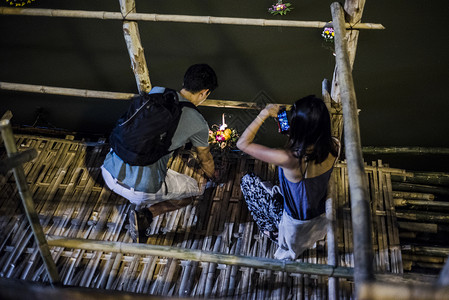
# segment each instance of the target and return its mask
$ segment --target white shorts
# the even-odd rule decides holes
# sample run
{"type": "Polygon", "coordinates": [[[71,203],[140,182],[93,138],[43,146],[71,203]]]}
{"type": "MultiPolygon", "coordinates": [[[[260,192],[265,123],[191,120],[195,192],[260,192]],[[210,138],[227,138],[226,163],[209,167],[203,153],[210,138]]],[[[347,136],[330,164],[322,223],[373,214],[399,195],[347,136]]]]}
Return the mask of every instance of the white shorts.
{"type": "Polygon", "coordinates": [[[197,181],[191,177],[187,175],[179,173],[170,169],[168,169],[165,180],[165,184],[163,184],[159,191],[155,193],[149,193],[138,191],[127,187],[115,178],[102,166],[101,168],[103,177],[107,186],[114,192],[130,201],[132,203],[141,207],[147,207],[166,200],[179,200],[190,197],[200,195],[197,181]]]}

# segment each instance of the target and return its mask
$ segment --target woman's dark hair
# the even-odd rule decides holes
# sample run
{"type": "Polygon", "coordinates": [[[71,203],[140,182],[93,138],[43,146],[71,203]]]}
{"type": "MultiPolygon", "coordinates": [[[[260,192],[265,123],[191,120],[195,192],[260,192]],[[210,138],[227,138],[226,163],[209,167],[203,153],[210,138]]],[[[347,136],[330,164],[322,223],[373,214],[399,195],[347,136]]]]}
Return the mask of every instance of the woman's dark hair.
{"type": "Polygon", "coordinates": [[[210,93],[218,87],[217,77],[213,69],[209,65],[205,64],[196,64],[189,67],[186,72],[184,76],[183,88],[193,93],[199,92],[204,89],[209,89],[210,93]]]}
{"type": "Polygon", "coordinates": [[[319,164],[326,159],[330,153],[334,156],[338,155],[335,143],[331,135],[330,116],[324,101],[312,95],[306,97],[302,98],[295,102],[291,109],[291,121],[290,134],[287,146],[293,153],[297,157],[301,159],[304,157],[309,161],[314,161],[319,164]],[[308,150],[309,146],[313,146],[312,151],[308,150]]]}

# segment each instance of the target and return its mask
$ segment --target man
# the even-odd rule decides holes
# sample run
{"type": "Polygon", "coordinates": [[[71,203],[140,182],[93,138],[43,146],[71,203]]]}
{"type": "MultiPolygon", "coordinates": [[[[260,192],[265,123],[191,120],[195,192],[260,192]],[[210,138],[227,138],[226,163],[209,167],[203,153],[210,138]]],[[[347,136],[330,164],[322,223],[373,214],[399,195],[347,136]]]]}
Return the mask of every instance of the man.
{"type": "MultiPolygon", "coordinates": [[[[186,206],[191,203],[194,197],[200,194],[197,181],[186,175],[178,173],[168,168],[167,164],[173,153],[167,154],[151,165],[141,166],[133,166],[124,162],[113,150],[106,157],[102,168],[102,175],[108,187],[113,191],[127,199],[134,205],[129,217],[130,224],[129,231],[134,242],[146,243],[147,237],[146,230],[150,225],[154,216],[186,206]]],[[[171,141],[170,152],[190,142],[197,152],[201,167],[208,178],[213,178],[215,170],[213,158],[210,152],[208,142],[209,129],[207,123],[201,114],[194,108],[184,106],[175,132],[171,141]]],[[[189,67],[184,76],[183,88],[178,92],[179,102],[188,101],[197,106],[204,102],[213,90],[218,86],[216,74],[208,64],[197,64],[189,67]]],[[[154,87],[149,93],[161,93],[166,89],[162,87],[154,87]]]]}

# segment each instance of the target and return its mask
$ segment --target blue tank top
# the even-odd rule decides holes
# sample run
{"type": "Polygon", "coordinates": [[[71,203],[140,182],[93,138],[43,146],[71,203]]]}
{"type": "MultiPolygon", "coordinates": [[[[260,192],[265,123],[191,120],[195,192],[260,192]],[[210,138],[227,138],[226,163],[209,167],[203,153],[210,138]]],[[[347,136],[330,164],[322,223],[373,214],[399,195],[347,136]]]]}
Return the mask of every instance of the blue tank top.
{"type": "Polygon", "coordinates": [[[297,220],[310,220],[324,213],[325,211],[325,203],[327,195],[327,188],[329,179],[333,169],[332,167],[324,173],[318,176],[310,178],[304,178],[300,181],[296,183],[293,183],[286,179],[282,168],[278,167],[281,194],[282,192],[284,199],[284,209],[288,215],[297,220]]]}

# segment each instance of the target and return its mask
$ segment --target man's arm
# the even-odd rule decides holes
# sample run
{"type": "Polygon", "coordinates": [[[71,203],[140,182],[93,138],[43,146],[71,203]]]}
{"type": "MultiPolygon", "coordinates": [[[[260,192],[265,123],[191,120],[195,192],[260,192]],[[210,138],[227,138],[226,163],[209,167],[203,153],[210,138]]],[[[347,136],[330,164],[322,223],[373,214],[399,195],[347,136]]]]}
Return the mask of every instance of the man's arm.
{"type": "Polygon", "coordinates": [[[215,175],[215,168],[213,158],[211,152],[210,154],[210,149],[207,145],[207,147],[196,147],[196,148],[202,169],[207,177],[212,179],[215,175]]]}

